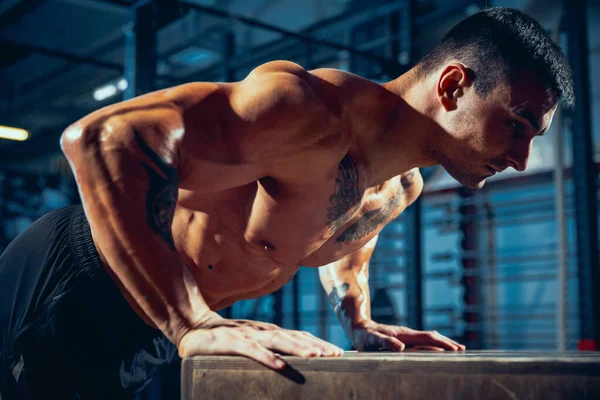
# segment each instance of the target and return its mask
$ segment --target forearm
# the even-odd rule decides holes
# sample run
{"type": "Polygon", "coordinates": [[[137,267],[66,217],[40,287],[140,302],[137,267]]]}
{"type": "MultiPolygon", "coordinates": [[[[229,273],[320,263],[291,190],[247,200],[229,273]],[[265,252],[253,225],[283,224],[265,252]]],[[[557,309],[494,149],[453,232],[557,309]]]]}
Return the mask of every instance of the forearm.
{"type": "Polygon", "coordinates": [[[177,171],[141,140],[138,134],[124,131],[119,134],[119,138],[127,138],[129,134],[137,144],[134,149],[122,147],[125,140],[88,140],[70,144],[66,153],[73,168],[96,245],[101,251],[110,273],[124,292],[129,301],[133,301],[139,310],[173,342],[177,344],[182,336],[202,320],[210,311],[203,299],[193,278],[176,251],[171,232],[171,224],[177,201],[177,171]]]}
{"type": "Polygon", "coordinates": [[[202,319],[211,313],[203,298],[191,273],[175,251],[160,238],[145,228],[143,218],[129,217],[122,221],[114,221],[119,219],[118,214],[95,204],[90,206],[86,203],[86,209],[93,210],[88,213],[91,228],[98,233],[94,235],[96,244],[102,251],[109,271],[133,307],[143,314],[151,323],[162,331],[176,345],[185,333],[201,323],[202,319]]]}
{"type": "Polygon", "coordinates": [[[368,263],[365,263],[359,268],[352,266],[342,260],[335,263],[330,264],[320,268],[319,273],[322,284],[335,311],[341,324],[350,338],[352,338],[352,331],[354,326],[367,322],[371,320],[371,313],[370,296],[368,282],[368,263]]]}

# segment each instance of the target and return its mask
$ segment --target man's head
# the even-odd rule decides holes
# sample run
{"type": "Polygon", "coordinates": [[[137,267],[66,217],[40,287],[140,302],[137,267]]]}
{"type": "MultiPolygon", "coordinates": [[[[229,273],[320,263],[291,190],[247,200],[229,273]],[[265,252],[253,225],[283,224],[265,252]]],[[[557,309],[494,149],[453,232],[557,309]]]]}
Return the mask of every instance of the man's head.
{"type": "Polygon", "coordinates": [[[517,10],[501,8],[490,8],[465,19],[453,28],[442,40],[416,67],[417,78],[435,80],[435,118],[445,134],[432,147],[436,160],[460,183],[472,189],[482,188],[485,178],[508,167],[521,171],[526,169],[533,138],[548,129],[560,98],[570,107],[574,102],[573,85],[570,67],[560,49],[535,20],[517,10]]]}

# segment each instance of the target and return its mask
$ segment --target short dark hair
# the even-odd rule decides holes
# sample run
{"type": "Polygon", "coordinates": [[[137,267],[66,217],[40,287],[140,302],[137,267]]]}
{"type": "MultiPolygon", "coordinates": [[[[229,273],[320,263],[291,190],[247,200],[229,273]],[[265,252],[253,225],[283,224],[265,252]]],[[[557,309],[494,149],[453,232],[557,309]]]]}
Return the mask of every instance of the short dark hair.
{"type": "Polygon", "coordinates": [[[473,72],[474,88],[479,95],[485,95],[502,81],[514,82],[523,70],[534,70],[540,82],[549,91],[556,101],[561,98],[569,107],[573,106],[575,100],[571,68],[560,48],[550,37],[538,22],[521,11],[509,8],[491,7],[466,18],[450,30],[435,48],[422,59],[416,67],[418,78],[429,75],[451,58],[464,61],[473,72]]]}

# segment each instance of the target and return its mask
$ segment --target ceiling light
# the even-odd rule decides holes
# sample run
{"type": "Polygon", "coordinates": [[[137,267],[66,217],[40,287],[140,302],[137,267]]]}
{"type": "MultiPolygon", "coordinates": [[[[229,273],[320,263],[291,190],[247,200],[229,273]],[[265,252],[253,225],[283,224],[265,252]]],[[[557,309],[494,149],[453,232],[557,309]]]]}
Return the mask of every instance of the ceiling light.
{"type": "Polygon", "coordinates": [[[114,84],[110,84],[99,88],[94,91],[93,96],[95,100],[100,101],[104,100],[110,97],[115,95],[118,91],[117,88],[114,84]]]}
{"type": "Polygon", "coordinates": [[[18,128],[8,127],[4,126],[0,126],[0,138],[5,139],[12,140],[21,141],[28,140],[29,134],[26,130],[18,128]]]}
{"type": "Polygon", "coordinates": [[[170,63],[185,67],[205,67],[217,61],[219,57],[217,53],[211,50],[197,47],[198,46],[191,46],[169,57],[169,61],[170,63]]]}
{"type": "Polygon", "coordinates": [[[127,89],[128,85],[128,83],[126,79],[122,78],[117,82],[117,86],[118,90],[123,91],[127,89]]]}

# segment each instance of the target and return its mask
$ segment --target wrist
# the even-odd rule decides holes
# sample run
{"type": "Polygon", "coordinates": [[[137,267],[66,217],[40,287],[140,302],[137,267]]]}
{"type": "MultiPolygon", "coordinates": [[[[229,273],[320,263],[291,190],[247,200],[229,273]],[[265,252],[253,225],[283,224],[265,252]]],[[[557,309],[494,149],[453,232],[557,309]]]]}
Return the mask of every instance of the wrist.
{"type": "Polygon", "coordinates": [[[210,328],[212,326],[218,321],[223,320],[223,318],[217,313],[211,310],[209,310],[201,315],[192,325],[185,326],[179,330],[178,340],[177,340],[176,344],[179,349],[182,344],[182,342],[188,333],[193,332],[194,330],[210,328]]]}
{"type": "Polygon", "coordinates": [[[217,322],[224,320],[218,313],[211,310],[203,314],[195,323],[191,329],[195,329],[210,328],[217,322]]]}
{"type": "Polygon", "coordinates": [[[357,350],[362,351],[364,350],[366,341],[368,336],[368,333],[371,328],[375,327],[376,323],[370,319],[362,319],[352,323],[349,328],[346,332],[352,344],[357,350]]]}
{"type": "Polygon", "coordinates": [[[371,319],[363,319],[352,322],[351,327],[350,325],[352,331],[359,329],[366,329],[372,327],[374,327],[377,323],[371,319]]]}
{"type": "Polygon", "coordinates": [[[373,326],[374,326],[375,322],[370,319],[358,319],[353,321],[349,320],[341,323],[349,339],[354,343],[356,334],[361,332],[373,326]]]}

